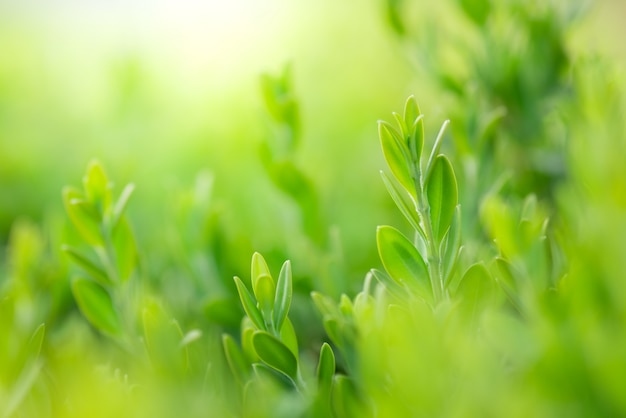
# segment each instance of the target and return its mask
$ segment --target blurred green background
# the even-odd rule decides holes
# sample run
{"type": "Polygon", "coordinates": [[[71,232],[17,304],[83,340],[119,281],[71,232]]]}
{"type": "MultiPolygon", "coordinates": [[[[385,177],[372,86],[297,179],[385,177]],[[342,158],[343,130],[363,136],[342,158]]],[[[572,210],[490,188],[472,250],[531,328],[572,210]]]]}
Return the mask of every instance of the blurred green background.
{"type": "MultiPolygon", "coordinates": [[[[94,398],[104,405],[117,395],[100,382],[83,400],[83,376],[92,376],[92,366],[113,359],[111,369],[131,370],[134,359],[121,355],[80,316],[68,285],[77,270],[60,251],[60,243],[81,245],[66,216],[61,196],[63,185],[78,185],[90,159],[99,159],[115,184],[115,196],[130,181],[137,187],[127,210],[140,254],[138,278],[146,299],[156,295],[185,331],[198,328],[206,334],[191,379],[171,393],[168,379],[154,380],[150,371],[133,380],[162,385],[156,393],[193,398],[202,409],[205,357],[223,359],[218,333],[237,334],[242,314],[232,280],[234,274],[248,280],[252,252],[262,252],[275,273],[286,258],[294,265],[294,302],[290,316],[297,330],[304,362],[314,363],[323,333],[308,293],[315,288],[335,300],[342,291],[354,296],[369,268],[380,267],[376,242],[376,225],[406,226],[378,175],[385,165],[377,136],[376,121],[399,111],[407,96],[415,94],[425,115],[427,149],[444,119],[453,119],[444,148],[455,164],[464,216],[464,242],[469,244],[462,267],[491,258],[499,252],[487,230],[501,207],[516,222],[525,190],[506,191],[481,214],[477,209],[497,179],[490,177],[510,161],[490,149],[463,149],[457,145],[475,139],[474,118],[525,95],[506,84],[501,92],[488,83],[499,78],[524,85],[526,73],[477,73],[490,59],[465,49],[443,65],[452,75],[476,77],[484,91],[468,89],[456,97],[436,75],[416,66],[387,21],[387,6],[402,1],[388,0],[147,1],[113,2],[67,0],[0,2],[0,295],[8,294],[0,321],[10,332],[0,336],[0,349],[17,354],[43,321],[48,329],[42,350],[65,391],[77,394],[75,417],[88,410],[94,398]],[[261,74],[281,75],[286,64],[290,64],[292,91],[300,111],[300,138],[286,157],[311,184],[311,194],[295,200],[271,176],[263,146],[280,138],[282,127],[268,112],[261,87],[261,74]],[[472,184],[472,158],[489,168],[472,184]],[[74,376],[65,369],[81,358],[74,376]]],[[[563,246],[573,261],[571,293],[575,296],[571,311],[581,310],[580,324],[569,322],[569,305],[565,303],[528,321],[546,341],[545,363],[530,363],[520,381],[528,394],[515,398],[520,406],[547,377],[563,380],[545,384],[569,402],[587,389],[575,386],[586,382],[587,364],[569,353],[571,328],[582,350],[591,341],[587,362],[602,362],[608,346],[617,360],[624,343],[612,345],[612,321],[592,323],[605,340],[587,340],[587,316],[595,318],[597,308],[608,304],[586,288],[608,280],[596,271],[596,260],[607,264],[616,295],[623,295],[621,282],[623,237],[611,223],[623,224],[623,211],[602,215],[614,207],[600,199],[598,215],[590,222],[592,215],[571,209],[594,195],[582,193],[589,181],[604,196],[622,202],[623,183],[608,184],[602,172],[606,158],[619,175],[619,153],[611,154],[623,136],[618,118],[599,105],[614,94],[602,65],[578,79],[573,75],[579,58],[600,55],[622,67],[626,62],[623,21],[626,3],[619,0],[593,1],[584,17],[563,29],[567,59],[560,63],[538,45],[526,45],[544,59],[532,74],[542,86],[544,71],[555,76],[556,92],[530,91],[530,112],[512,114],[497,134],[504,146],[525,146],[523,134],[506,131],[519,122],[535,135],[526,157],[555,139],[573,138],[571,144],[558,149],[574,174],[557,188],[560,172],[544,184],[533,183],[547,212],[560,210],[566,237],[580,240],[563,246]],[[595,126],[574,118],[599,112],[595,126]],[[600,248],[610,231],[615,254],[600,248]],[[589,139],[610,118],[595,147],[589,139]],[[587,148],[598,154],[589,164],[587,148]],[[561,339],[550,330],[565,328],[561,339]],[[595,87],[609,85],[596,95],[595,87]]],[[[465,1],[436,2],[414,1],[409,19],[428,19],[443,43],[466,31],[468,44],[481,46],[482,27],[454,8],[465,1]]],[[[421,359],[426,373],[456,376],[455,362],[443,369],[430,359],[452,359],[475,368],[468,376],[480,376],[493,357],[491,352],[472,353],[469,341],[443,354],[437,344],[421,359]]],[[[502,16],[524,1],[499,2],[487,40],[493,41],[501,31],[515,39],[516,33],[507,26],[518,16],[502,16]]],[[[411,389],[413,381],[403,363],[424,340],[407,333],[406,354],[387,353],[411,389]]],[[[611,358],[604,363],[615,399],[619,399],[620,367],[611,368],[611,358]]],[[[364,361],[379,358],[378,347],[364,340],[364,361]]],[[[0,388],[1,400],[16,379],[11,370],[0,388]]],[[[158,409],[147,389],[138,405],[158,409]]],[[[520,59],[508,50],[505,37],[499,49],[504,58],[520,59]]],[[[521,352],[513,329],[504,342],[521,352]]],[[[490,395],[494,384],[485,378],[479,389],[490,395]]],[[[433,321],[431,340],[426,326],[426,341],[436,341],[439,330],[433,321]]],[[[216,361],[216,375],[229,375],[225,365],[216,361]]],[[[409,49],[430,48],[409,37],[409,49]]],[[[485,376],[500,376],[500,366],[485,372],[485,376]]],[[[541,10],[543,2],[528,2],[530,9],[541,10]]],[[[534,69],[533,62],[521,62],[521,70],[534,69]]],[[[49,393],[35,385],[35,398],[49,393]]],[[[513,385],[502,390],[511,396],[518,393],[513,385]]],[[[552,0],[548,6],[580,3],[552,0]]],[[[468,402],[482,402],[469,391],[468,402]]],[[[528,345],[535,340],[519,332],[528,345]]],[[[536,30],[531,17],[523,23],[536,30]]],[[[118,371],[102,370],[109,378],[118,371]]]]}
{"type": "MultiPolygon", "coordinates": [[[[147,252],[160,252],[167,243],[158,238],[173,214],[166,209],[180,191],[193,187],[195,174],[206,169],[215,179],[210,206],[220,212],[220,225],[228,231],[235,265],[246,266],[251,250],[267,251],[277,247],[288,248],[298,215],[292,204],[268,181],[259,159],[259,145],[270,132],[259,88],[260,73],[277,73],[287,61],[293,64],[294,90],[300,102],[303,138],[296,161],[320,192],[321,207],[330,225],[336,225],[343,241],[351,281],[358,281],[375,258],[373,235],[377,224],[396,216],[377,174],[383,164],[376,138],[375,121],[386,117],[408,94],[416,94],[427,115],[427,131],[433,132],[445,117],[428,80],[418,79],[385,24],[382,1],[268,1],[190,2],[157,1],[111,2],[58,0],[50,2],[29,1],[0,3],[0,243],[6,244],[10,225],[20,216],[36,221],[63,216],[59,189],[79,178],[90,158],[99,158],[120,185],[132,180],[138,187],[131,209],[141,247],[147,252]]],[[[601,51],[623,59],[626,55],[619,18],[626,12],[623,1],[596,1],[590,14],[570,35],[573,51],[601,51]]]]}

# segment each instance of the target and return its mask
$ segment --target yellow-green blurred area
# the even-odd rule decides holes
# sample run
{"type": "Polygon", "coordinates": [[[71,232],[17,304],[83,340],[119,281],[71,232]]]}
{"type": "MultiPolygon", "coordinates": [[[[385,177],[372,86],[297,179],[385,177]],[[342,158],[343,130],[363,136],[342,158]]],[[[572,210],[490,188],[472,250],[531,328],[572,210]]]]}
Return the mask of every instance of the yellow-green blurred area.
{"type": "Polygon", "coordinates": [[[294,66],[294,89],[300,101],[304,137],[297,161],[318,187],[328,219],[350,238],[348,257],[358,261],[372,254],[376,214],[387,205],[377,171],[383,166],[376,139],[376,120],[389,114],[389,108],[417,89],[405,60],[391,44],[377,2],[212,1],[208,2],[122,2],[114,3],[59,1],[4,3],[0,15],[0,111],[1,183],[0,228],[3,243],[13,220],[20,215],[39,220],[49,213],[60,214],[60,188],[66,184],[76,184],[90,158],[101,160],[118,186],[132,180],[138,187],[130,209],[135,215],[139,239],[146,246],[156,245],[169,221],[163,209],[181,189],[192,188],[196,173],[207,169],[214,177],[214,201],[224,215],[223,223],[250,243],[238,257],[247,261],[250,251],[284,244],[294,225],[285,220],[291,205],[267,180],[259,159],[259,144],[270,131],[259,88],[260,73],[278,73],[288,61],[294,66]]]}
{"type": "MultiPolygon", "coordinates": [[[[429,83],[414,76],[413,71],[386,26],[382,1],[221,1],[200,2],[146,1],[101,3],[57,0],[52,2],[4,2],[0,7],[0,236],[5,244],[11,223],[22,215],[38,221],[61,213],[60,190],[63,185],[76,183],[90,158],[101,160],[118,186],[132,180],[138,187],[131,207],[140,242],[148,248],[158,246],[169,219],[163,209],[181,189],[192,189],[196,173],[207,169],[214,177],[214,191],[211,204],[219,208],[222,222],[232,236],[240,236],[246,250],[284,246],[297,223],[291,203],[268,182],[259,160],[259,144],[270,132],[258,85],[261,72],[278,73],[286,62],[292,62],[294,85],[302,113],[303,139],[296,160],[321,193],[322,207],[331,225],[336,225],[348,250],[344,255],[358,267],[365,267],[372,258],[374,226],[395,213],[382,213],[391,208],[377,173],[382,166],[374,125],[409,94],[416,94],[427,114],[430,137],[445,116],[429,83]]],[[[572,30],[572,51],[601,49],[623,56],[618,15],[622,17],[624,5],[617,1],[597,2],[589,18],[572,30]]],[[[250,255],[232,248],[243,263],[250,255]]]]}
{"type": "MultiPolygon", "coordinates": [[[[622,93],[626,4],[623,0],[571,1],[267,0],[194,1],[0,0],[0,416],[234,416],[249,407],[246,416],[330,416],[321,412],[300,413],[312,405],[312,393],[279,386],[261,387],[259,410],[237,380],[222,333],[230,334],[232,347],[245,351],[245,331],[255,332],[241,292],[231,278],[236,275],[249,287],[251,254],[263,253],[275,280],[285,259],[293,265],[293,297],[287,321],[300,378],[311,388],[322,342],[329,340],[337,358],[330,373],[333,386],[344,378],[334,416],[361,416],[375,403],[380,416],[563,416],[595,416],[626,410],[623,395],[626,308],[621,255],[625,247],[622,93]],[[367,272],[380,266],[377,225],[391,224],[408,238],[410,228],[387,191],[378,171],[388,167],[378,139],[377,120],[391,121],[410,95],[415,95],[425,119],[424,164],[444,119],[451,119],[440,150],[449,157],[455,189],[452,210],[460,202],[463,251],[449,268],[451,291],[439,306],[428,306],[409,292],[397,303],[367,272]],[[457,285],[475,264],[495,290],[475,316],[457,285]],[[115,202],[129,182],[136,186],[125,212],[117,216],[115,202]],[[286,96],[300,113],[293,120],[271,107],[286,96]],[[490,276],[498,267],[520,282],[515,289],[490,276]],[[92,241],[74,217],[79,210],[98,236],[92,241]],[[83,191],[63,189],[68,184],[80,189],[86,172],[92,184],[83,191]],[[113,183],[113,198],[105,197],[108,179],[113,183]],[[476,4],[493,6],[484,13],[476,4]]],[[[242,367],[251,376],[264,366],[254,348],[242,367]]],[[[273,300],[274,282],[262,271],[266,300],[273,300]]],[[[417,233],[405,242],[419,255],[417,233]]],[[[443,234],[433,245],[436,255],[444,250],[443,234]]]]}

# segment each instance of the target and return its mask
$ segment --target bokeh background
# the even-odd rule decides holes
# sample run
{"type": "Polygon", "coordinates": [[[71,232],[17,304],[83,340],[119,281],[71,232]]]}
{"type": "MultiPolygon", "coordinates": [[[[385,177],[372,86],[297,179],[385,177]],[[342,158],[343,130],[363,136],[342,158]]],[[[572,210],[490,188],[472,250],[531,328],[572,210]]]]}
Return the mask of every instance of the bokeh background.
{"type": "MultiPolygon", "coordinates": [[[[343,237],[347,237],[345,256],[353,268],[351,280],[358,281],[374,257],[374,226],[396,216],[377,174],[383,163],[376,136],[376,120],[387,117],[410,94],[416,94],[426,113],[432,135],[445,117],[428,79],[419,79],[395,41],[384,18],[384,3],[375,1],[166,1],[111,2],[58,0],[43,1],[0,2],[0,243],[6,244],[11,224],[20,216],[36,221],[63,216],[60,192],[62,185],[76,183],[90,158],[100,159],[119,185],[132,181],[138,186],[131,211],[142,215],[135,219],[140,247],[153,252],[167,243],[153,239],[158,228],[166,228],[171,214],[165,209],[181,190],[192,188],[199,171],[209,172],[214,182],[210,206],[219,212],[220,222],[232,240],[235,265],[247,266],[248,252],[241,249],[267,251],[286,244],[294,224],[289,222],[289,202],[266,178],[259,157],[259,145],[270,132],[259,86],[260,73],[279,73],[287,62],[292,64],[294,91],[300,102],[303,138],[297,154],[298,163],[320,192],[321,209],[343,237]]],[[[599,51],[624,60],[626,55],[621,18],[626,15],[626,4],[617,0],[594,1],[586,18],[575,25],[571,35],[572,51],[599,51]]]]}

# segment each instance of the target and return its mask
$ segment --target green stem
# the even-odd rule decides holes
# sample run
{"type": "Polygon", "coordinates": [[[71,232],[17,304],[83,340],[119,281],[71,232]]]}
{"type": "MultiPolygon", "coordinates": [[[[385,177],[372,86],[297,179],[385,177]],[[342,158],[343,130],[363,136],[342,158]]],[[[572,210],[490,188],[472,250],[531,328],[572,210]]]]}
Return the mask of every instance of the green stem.
{"type": "Polygon", "coordinates": [[[423,229],[428,244],[427,249],[427,262],[433,293],[435,306],[444,298],[444,292],[443,279],[440,268],[441,258],[436,240],[432,228],[430,220],[430,209],[422,182],[421,183],[422,171],[419,162],[414,162],[412,169],[412,175],[417,198],[417,212],[423,224],[423,229]]]}

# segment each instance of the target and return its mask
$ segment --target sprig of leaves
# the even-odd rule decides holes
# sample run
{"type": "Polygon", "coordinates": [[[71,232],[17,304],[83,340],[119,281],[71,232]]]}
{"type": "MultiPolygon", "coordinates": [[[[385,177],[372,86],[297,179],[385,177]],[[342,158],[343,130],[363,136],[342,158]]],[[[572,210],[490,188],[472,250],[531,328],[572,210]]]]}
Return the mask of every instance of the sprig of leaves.
{"type": "MultiPolygon", "coordinates": [[[[415,240],[411,241],[395,228],[388,226],[379,227],[377,233],[379,255],[390,277],[401,287],[407,286],[428,303],[438,304],[448,296],[448,285],[460,251],[460,210],[456,177],[452,165],[447,157],[439,152],[448,121],[443,124],[426,161],[423,154],[424,144],[423,116],[413,96],[407,99],[403,115],[395,114],[396,126],[384,121],[379,121],[379,137],[386,162],[393,175],[392,177],[382,172],[383,181],[390,195],[415,232],[415,240]]],[[[391,286],[379,273],[374,275],[386,288],[391,286]]]]}

